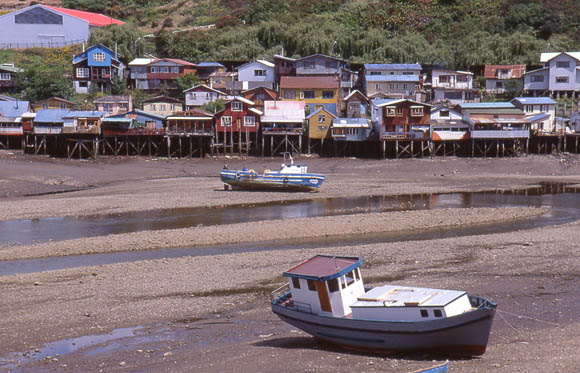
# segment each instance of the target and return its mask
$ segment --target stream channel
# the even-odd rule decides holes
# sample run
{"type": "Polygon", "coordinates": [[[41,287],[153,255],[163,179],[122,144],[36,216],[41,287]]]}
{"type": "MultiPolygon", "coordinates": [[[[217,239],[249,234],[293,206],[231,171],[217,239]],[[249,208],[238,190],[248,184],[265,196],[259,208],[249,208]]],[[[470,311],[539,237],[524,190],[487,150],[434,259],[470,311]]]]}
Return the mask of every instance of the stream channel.
{"type": "Polygon", "coordinates": [[[134,251],[6,261],[0,261],[0,276],[115,263],[189,256],[200,256],[243,252],[318,247],[334,245],[357,245],[373,243],[418,240],[505,232],[561,224],[580,219],[580,187],[559,183],[542,183],[528,188],[505,191],[473,192],[387,196],[367,196],[289,201],[218,208],[190,208],[140,212],[107,216],[48,218],[28,220],[16,220],[0,222],[0,245],[29,244],[111,234],[247,222],[376,212],[455,208],[504,207],[539,207],[549,209],[548,213],[530,218],[493,224],[484,224],[466,227],[440,228],[359,235],[253,242],[231,244],[134,251]]]}

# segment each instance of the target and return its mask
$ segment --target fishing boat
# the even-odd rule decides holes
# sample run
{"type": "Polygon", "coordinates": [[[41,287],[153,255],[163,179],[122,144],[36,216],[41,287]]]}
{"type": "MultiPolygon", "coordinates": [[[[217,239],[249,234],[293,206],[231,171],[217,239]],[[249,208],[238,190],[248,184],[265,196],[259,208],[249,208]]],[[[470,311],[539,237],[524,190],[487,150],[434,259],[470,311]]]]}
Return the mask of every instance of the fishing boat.
{"type": "Polygon", "coordinates": [[[462,291],[414,287],[398,285],[387,285],[371,288],[364,286],[360,268],[363,259],[354,257],[316,255],[282,274],[289,279],[287,283],[273,292],[271,298],[272,311],[284,321],[319,339],[351,349],[382,353],[409,351],[433,351],[472,356],[481,355],[485,353],[497,305],[489,300],[462,291]]]}
{"type": "Polygon", "coordinates": [[[220,178],[225,185],[225,189],[231,187],[235,189],[252,190],[270,190],[293,191],[318,191],[327,176],[320,174],[309,173],[307,165],[295,165],[292,158],[290,158],[290,164],[282,164],[279,171],[272,171],[267,169],[261,174],[252,169],[230,170],[225,165],[220,174],[220,178]]]}

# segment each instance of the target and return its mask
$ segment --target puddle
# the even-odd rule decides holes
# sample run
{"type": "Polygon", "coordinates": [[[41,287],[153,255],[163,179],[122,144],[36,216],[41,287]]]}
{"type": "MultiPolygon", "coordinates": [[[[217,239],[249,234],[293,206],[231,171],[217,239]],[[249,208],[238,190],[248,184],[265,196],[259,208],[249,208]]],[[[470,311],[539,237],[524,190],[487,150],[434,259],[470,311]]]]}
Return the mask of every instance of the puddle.
{"type": "MultiPolygon", "coordinates": [[[[79,350],[98,345],[107,343],[128,337],[132,337],[136,335],[136,331],[142,327],[125,328],[117,329],[108,334],[98,335],[91,335],[75,338],[57,341],[49,343],[40,348],[34,350],[30,350],[23,353],[12,353],[5,357],[0,357],[0,370],[4,370],[17,371],[19,366],[44,359],[49,360],[53,358],[68,354],[79,350]]],[[[109,347],[111,350],[115,347],[109,347]]]]}

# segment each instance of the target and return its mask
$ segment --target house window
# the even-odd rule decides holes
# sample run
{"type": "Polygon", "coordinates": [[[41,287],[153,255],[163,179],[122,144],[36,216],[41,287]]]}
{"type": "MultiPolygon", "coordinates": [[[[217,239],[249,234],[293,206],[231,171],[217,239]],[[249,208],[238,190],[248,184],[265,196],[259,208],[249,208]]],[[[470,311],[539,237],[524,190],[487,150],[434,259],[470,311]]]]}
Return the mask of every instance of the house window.
{"type": "Polygon", "coordinates": [[[95,52],[97,53],[93,53],[93,60],[97,62],[104,62],[105,60],[105,53],[99,52],[95,52]]]}
{"type": "Polygon", "coordinates": [[[411,116],[423,116],[423,107],[411,107],[411,116]]]}
{"type": "Polygon", "coordinates": [[[256,123],[255,118],[254,116],[245,116],[244,119],[244,125],[247,126],[255,127],[256,123]]]}
{"type": "Polygon", "coordinates": [[[292,277],[292,280],[293,288],[298,289],[302,288],[300,286],[300,282],[298,278],[292,277]]]}
{"type": "Polygon", "coordinates": [[[179,67],[172,67],[171,70],[172,73],[174,73],[178,74],[180,71],[179,67]]]}
{"type": "Polygon", "coordinates": [[[440,117],[449,117],[450,113],[449,114],[449,110],[441,110],[440,113],[440,117]]]}
{"type": "Polygon", "coordinates": [[[380,91],[380,84],[378,83],[376,84],[375,85],[375,90],[380,91]]]}
{"type": "Polygon", "coordinates": [[[458,75],[456,78],[458,82],[468,82],[469,80],[469,76],[467,75],[458,75]]]}
{"type": "Polygon", "coordinates": [[[265,100],[265,94],[263,93],[259,93],[255,95],[254,99],[257,100],[261,101],[265,100]]]}
{"type": "Polygon", "coordinates": [[[303,98],[306,99],[314,99],[315,97],[315,92],[313,91],[304,91],[303,94],[303,98]]]}
{"type": "Polygon", "coordinates": [[[314,280],[307,279],[308,290],[309,289],[311,291],[316,291],[316,288],[314,280]]]}
{"type": "Polygon", "coordinates": [[[156,104],[151,104],[151,109],[152,111],[156,111],[156,104]]]}
{"type": "Polygon", "coordinates": [[[322,94],[322,98],[325,99],[333,99],[334,97],[334,91],[323,91],[322,94]]]}
{"type": "Polygon", "coordinates": [[[329,292],[336,292],[339,290],[338,279],[332,279],[327,282],[329,290],[329,292]]]}
{"type": "Polygon", "coordinates": [[[296,91],[294,90],[285,90],[284,93],[284,98],[287,99],[296,99],[296,91]]]}
{"type": "Polygon", "coordinates": [[[325,123],[326,120],[326,116],[324,115],[319,115],[318,118],[318,122],[321,123],[325,123]]]}
{"type": "Polygon", "coordinates": [[[234,111],[242,111],[243,106],[241,102],[237,101],[233,101],[231,106],[231,110],[234,111]]]}
{"type": "Polygon", "coordinates": [[[151,73],[158,73],[159,71],[159,67],[151,67],[150,70],[151,68],[151,73]]]}
{"type": "Polygon", "coordinates": [[[396,112],[396,116],[403,116],[403,108],[401,107],[397,107],[396,112]]]}
{"type": "Polygon", "coordinates": [[[318,130],[319,132],[323,132],[328,130],[328,126],[318,126],[318,130]]]}
{"type": "Polygon", "coordinates": [[[568,77],[556,77],[556,83],[568,83],[568,77]]]}
{"type": "Polygon", "coordinates": [[[414,75],[413,72],[405,71],[401,74],[404,75],[414,75]]]}
{"type": "Polygon", "coordinates": [[[542,75],[532,75],[531,78],[531,82],[543,82],[544,80],[544,76],[542,75]]]}
{"type": "Polygon", "coordinates": [[[166,105],[164,104],[160,104],[160,111],[166,111],[166,105]]]}
{"type": "Polygon", "coordinates": [[[255,70],[254,71],[254,76],[266,77],[267,75],[267,71],[265,70],[257,69],[255,70]]]}
{"type": "Polygon", "coordinates": [[[314,69],[316,68],[315,61],[306,61],[303,63],[304,69],[314,69]]]}
{"type": "Polygon", "coordinates": [[[496,81],[496,88],[500,89],[503,88],[503,82],[498,81],[497,83],[496,81]]]}
{"type": "Polygon", "coordinates": [[[65,103],[61,103],[60,106],[61,109],[67,109],[67,107],[65,103]]]}
{"type": "Polygon", "coordinates": [[[386,108],[387,114],[387,116],[392,117],[394,117],[396,114],[396,107],[388,107],[386,108]]]}
{"type": "Polygon", "coordinates": [[[224,127],[231,127],[232,125],[232,117],[230,116],[225,116],[221,117],[221,125],[224,127]]]}
{"type": "Polygon", "coordinates": [[[533,112],[533,105],[526,105],[525,107],[525,111],[528,112],[533,112]]]}
{"type": "Polygon", "coordinates": [[[358,111],[358,110],[360,106],[360,104],[358,103],[350,103],[349,106],[349,111],[354,112],[358,111]]]}
{"type": "Polygon", "coordinates": [[[457,100],[461,100],[462,98],[462,92],[460,91],[458,92],[444,92],[444,98],[446,99],[453,100],[453,99],[457,100]]]}
{"type": "Polygon", "coordinates": [[[3,81],[10,80],[11,80],[11,74],[7,73],[1,73],[0,76],[0,80],[5,80],[3,81]]]}
{"type": "Polygon", "coordinates": [[[49,109],[49,105],[46,103],[44,104],[43,105],[43,109],[49,109]]]}
{"type": "Polygon", "coordinates": [[[337,62],[335,61],[326,61],[325,64],[325,68],[328,69],[336,69],[337,67],[337,62]]]}
{"type": "Polygon", "coordinates": [[[371,70],[370,75],[375,75],[373,76],[380,75],[381,75],[381,72],[377,71],[372,71],[371,70]]]}
{"type": "MultiPolygon", "coordinates": [[[[348,134],[351,135],[358,135],[359,133],[359,129],[357,128],[348,128],[347,131],[348,134]]],[[[348,280],[348,277],[347,278],[348,280]]],[[[350,282],[349,283],[350,285],[350,282]]]]}
{"type": "Polygon", "coordinates": [[[78,78],[88,78],[89,76],[89,69],[87,68],[77,68],[76,70],[76,74],[78,78]]]}
{"type": "Polygon", "coordinates": [[[556,63],[556,67],[559,68],[569,68],[570,66],[570,62],[568,61],[557,61],[556,63]]]}
{"type": "Polygon", "coordinates": [[[111,112],[113,111],[113,107],[111,103],[107,103],[103,104],[103,110],[107,112],[111,112]]]}
{"type": "Polygon", "coordinates": [[[442,83],[449,83],[450,81],[451,76],[449,75],[440,75],[439,78],[439,82],[442,83]]]}

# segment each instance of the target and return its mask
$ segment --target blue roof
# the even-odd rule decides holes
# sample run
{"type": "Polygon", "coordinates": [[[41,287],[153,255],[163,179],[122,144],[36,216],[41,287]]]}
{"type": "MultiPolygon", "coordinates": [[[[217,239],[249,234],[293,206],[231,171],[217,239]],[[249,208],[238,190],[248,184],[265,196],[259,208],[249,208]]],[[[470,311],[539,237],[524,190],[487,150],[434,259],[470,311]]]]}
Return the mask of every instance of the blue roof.
{"type": "Polygon", "coordinates": [[[341,123],[341,121],[346,121],[347,124],[368,124],[368,122],[366,118],[335,118],[337,119],[333,119],[333,123],[341,123]]]}
{"type": "Polygon", "coordinates": [[[541,120],[548,119],[550,116],[550,114],[546,113],[540,113],[535,115],[531,117],[526,118],[531,122],[533,122],[541,120]]]}
{"type": "Polygon", "coordinates": [[[372,99],[371,102],[372,105],[376,106],[384,104],[387,104],[391,102],[401,100],[399,99],[372,99]]]}
{"type": "Polygon", "coordinates": [[[64,122],[63,117],[70,112],[68,109],[39,109],[34,120],[34,123],[60,123],[64,122]]]}
{"type": "Polygon", "coordinates": [[[29,101],[24,101],[17,100],[13,101],[0,101],[0,112],[1,116],[9,118],[15,118],[19,117],[24,113],[28,111],[29,107],[29,101]]]}
{"type": "Polygon", "coordinates": [[[201,67],[226,67],[220,63],[216,62],[201,62],[197,64],[196,65],[196,66],[201,67]]]}
{"type": "Polygon", "coordinates": [[[66,114],[63,118],[74,118],[78,117],[97,118],[103,117],[108,113],[96,111],[71,111],[66,114]]]}
{"type": "Polygon", "coordinates": [[[551,105],[555,105],[556,101],[548,97],[517,97],[512,100],[513,101],[515,100],[523,104],[529,104],[534,105],[532,104],[551,105]]]}
{"type": "Polygon", "coordinates": [[[367,82],[419,82],[419,75],[365,75],[367,82]]]}
{"type": "Polygon", "coordinates": [[[462,103],[458,105],[463,109],[481,109],[490,108],[501,109],[499,108],[508,109],[512,109],[516,107],[511,103],[509,102],[481,102],[479,103],[462,103]]]}
{"type": "Polygon", "coordinates": [[[421,64],[374,64],[370,63],[372,64],[364,64],[365,69],[374,69],[395,70],[421,70],[422,68],[421,64]]]}
{"type": "Polygon", "coordinates": [[[326,107],[322,106],[323,107],[320,107],[307,116],[306,115],[306,119],[310,119],[313,116],[324,110],[330,114],[331,116],[336,117],[335,114],[328,110],[326,107]]]}

